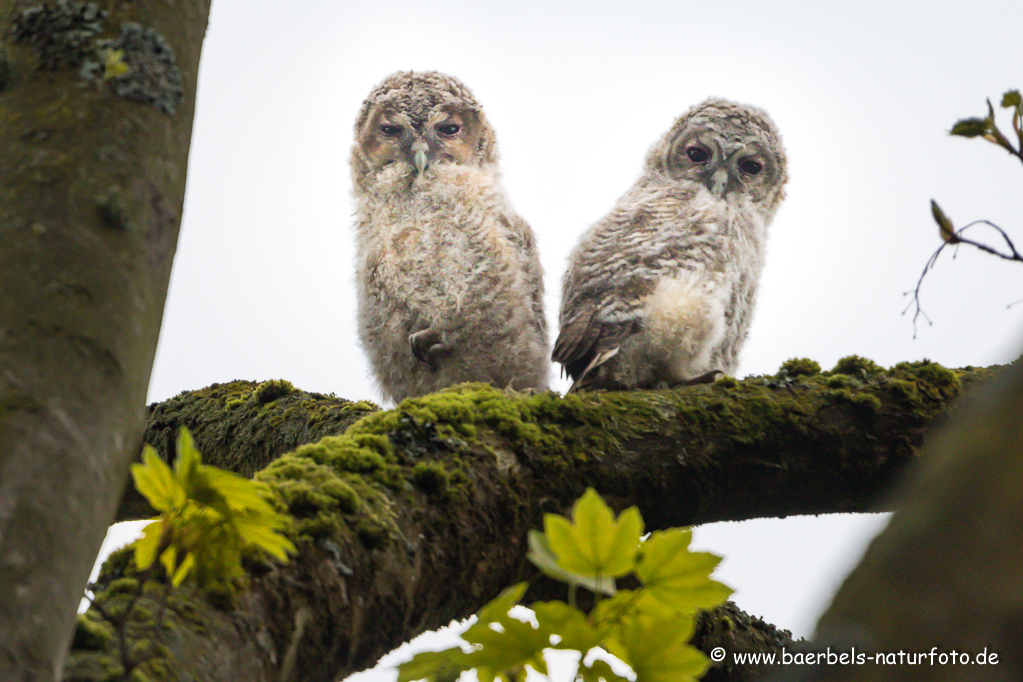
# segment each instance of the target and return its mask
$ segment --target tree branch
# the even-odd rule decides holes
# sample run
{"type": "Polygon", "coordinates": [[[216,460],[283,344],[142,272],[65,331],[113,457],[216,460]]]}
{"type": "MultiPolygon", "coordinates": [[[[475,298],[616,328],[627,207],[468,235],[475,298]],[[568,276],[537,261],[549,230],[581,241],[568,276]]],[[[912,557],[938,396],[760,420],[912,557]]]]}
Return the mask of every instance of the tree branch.
{"type": "Polygon", "coordinates": [[[920,305],[920,289],[927,274],[935,265],[938,258],[943,250],[950,245],[956,245],[956,250],[953,259],[957,253],[959,244],[967,244],[1005,260],[1023,262],[1023,256],[1017,250],[1008,234],[996,224],[986,220],[977,220],[950,234],[944,232],[945,239],[941,245],[929,258],[919,278],[916,286],[912,292],[906,291],[903,295],[913,294],[912,298],[907,306],[903,311],[903,315],[915,305],[914,314],[912,320],[914,328],[914,338],[916,338],[916,326],[918,318],[922,315],[930,325],[931,321],[920,305]],[[1000,235],[1009,249],[1009,253],[1003,253],[992,247],[977,241],[962,237],[967,229],[980,224],[986,225],[996,230],[1000,235]]]}
{"type": "MultiPolygon", "coordinates": [[[[787,363],[788,370],[772,378],[727,379],[673,391],[519,396],[479,385],[466,385],[402,403],[396,409],[370,413],[339,436],[330,436],[278,458],[256,475],[274,487],[294,518],[300,554],[289,566],[252,565],[251,590],[213,600],[226,610],[217,611],[208,600],[186,601],[215,641],[193,651],[183,643],[191,636],[177,630],[169,657],[173,666],[200,679],[279,679],[281,662],[293,651],[292,679],[332,681],[373,664],[382,654],[418,633],[469,615],[511,583],[526,574],[526,533],[539,525],[544,511],[565,511],[588,484],[598,489],[616,507],[639,505],[649,529],[764,516],[874,510],[878,497],[912,460],[924,432],[966,383],[987,375],[988,370],[951,371],[931,363],[904,363],[889,371],[856,357],[843,360],[832,374],[803,374],[812,362],[787,363]],[[222,658],[206,655],[212,646],[222,658]]],[[[222,386],[178,398],[204,404],[204,419],[190,423],[200,443],[212,441],[223,454],[239,444],[240,431],[217,431],[218,413],[238,408],[222,386]]],[[[134,576],[126,555],[118,555],[102,577],[97,599],[118,599],[116,578],[134,576]]],[[[342,410],[354,408],[322,396],[288,393],[295,420],[331,400],[342,410]]],[[[109,652],[75,655],[81,665],[109,652]]],[[[182,618],[174,626],[189,631],[197,626],[182,618]]]]}

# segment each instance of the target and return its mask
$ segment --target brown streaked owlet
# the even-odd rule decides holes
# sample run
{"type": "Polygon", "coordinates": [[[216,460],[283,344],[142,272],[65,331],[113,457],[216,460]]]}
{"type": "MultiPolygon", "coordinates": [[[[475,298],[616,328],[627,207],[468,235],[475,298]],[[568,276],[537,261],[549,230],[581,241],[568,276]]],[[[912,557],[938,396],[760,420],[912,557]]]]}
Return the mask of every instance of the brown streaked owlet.
{"type": "Polygon", "coordinates": [[[456,79],[438,72],[406,72],[393,73],[370,93],[357,116],[351,162],[356,211],[358,321],[361,341],[385,397],[396,402],[462,382],[475,381],[518,390],[547,388],[549,368],[547,331],[543,305],[543,275],[533,231],[512,207],[500,183],[495,134],[470,90],[456,79]]]}
{"type": "Polygon", "coordinates": [[[764,111],[722,99],[710,99],[685,112],[649,152],[643,174],[604,218],[591,227],[574,250],[564,279],[559,334],[552,357],[574,381],[572,390],[592,388],[615,390],[642,389],[681,385],[711,378],[714,372],[734,373],[739,352],[747,336],[764,259],[767,229],[783,197],[787,179],[786,160],[778,130],[764,111]]]}

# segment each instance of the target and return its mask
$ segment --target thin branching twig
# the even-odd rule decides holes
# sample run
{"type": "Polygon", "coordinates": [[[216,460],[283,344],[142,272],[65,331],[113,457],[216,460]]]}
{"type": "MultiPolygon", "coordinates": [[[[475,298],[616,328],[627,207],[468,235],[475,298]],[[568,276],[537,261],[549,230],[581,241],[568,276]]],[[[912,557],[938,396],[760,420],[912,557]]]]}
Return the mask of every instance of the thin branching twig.
{"type": "Polygon", "coordinates": [[[903,311],[903,315],[915,306],[914,314],[912,320],[914,327],[913,339],[916,339],[918,318],[922,316],[931,326],[932,322],[923,310],[920,304],[920,291],[926,274],[934,267],[939,256],[946,247],[954,245],[956,249],[953,258],[957,255],[959,244],[966,244],[1006,260],[1023,262],[1023,255],[1017,250],[1008,234],[996,224],[986,220],[977,220],[967,225],[955,232],[930,256],[920,276],[914,290],[904,292],[904,297],[912,293],[912,299],[903,311]],[[982,224],[997,230],[1010,252],[1004,253],[986,244],[963,237],[963,233],[970,228],[982,224]]]}
{"type": "MultiPolygon", "coordinates": [[[[952,221],[946,216],[936,202],[932,200],[931,207],[933,216],[938,225],[943,243],[928,259],[914,289],[903,293],[904,297],[913,294],[910,302],[903,311],[903,315],[915,306],[914,314],[912,319],[915,339],[917,334],[917,323],[921,315],[929,325],[933,324],[921,307],[920,292],[924,278],[934,266],[942,251],[949,245],[955,245],[954,259],[960,244],[966,244],[1006,260],[1023,262],[1023,258],[1006,232],[997,225],[987,220],[977,220],[958,230],[954,229],[952,221]],[[1004,241],[1009,253],[1004,253],[996,248],[963,236],[966,230],[977,225],[986,225],[996,230],[1004,241]]],[[[1003,95],[1001,107],[1012,110],[1012,128],[1019,143],[1018,147],[999,130],[995,122],[994,108],[988,99],[988,116],[984,118],[973,118],[957,121],[950,131],[951,135],[970,138],[980,137],[1004,149],[1023,162],[1023,98],[1018,90],[1010,90],[1003,95]]],[[[1006,307],[1011,308],[1017,301],[1006,307]]]]}

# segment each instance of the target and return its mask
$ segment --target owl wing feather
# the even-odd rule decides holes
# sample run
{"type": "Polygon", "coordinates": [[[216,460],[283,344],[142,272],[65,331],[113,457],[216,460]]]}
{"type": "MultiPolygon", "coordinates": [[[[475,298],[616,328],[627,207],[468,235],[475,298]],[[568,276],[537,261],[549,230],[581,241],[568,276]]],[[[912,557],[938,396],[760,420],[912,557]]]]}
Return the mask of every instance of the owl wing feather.
{"type": "Polygon", "coordinates": [[[641,326],[638,319],[615,322],[605,322],[595,319],[597,308],[596,304],[590,304],[578,310],[577,314],[563,324],[552,354],[552,359],[563,365],[562,371],[575,381],[568,392],[587,387],[586,377],[596,368],[614,356],[625,339],[641,330],[641,326]]]}
{"type": "Polygon", "coordinates": [[[543,270],[540,260],[535,235],[527,221],[517,214],[512,214],[509,226],[511,232],[519,241],[520,249],[526,254],[527,262],[525,270],[530,298],[529,303],[531,308],[534,327],[546,346],[548,342],[544,304],[544,293],[543,270]]]}

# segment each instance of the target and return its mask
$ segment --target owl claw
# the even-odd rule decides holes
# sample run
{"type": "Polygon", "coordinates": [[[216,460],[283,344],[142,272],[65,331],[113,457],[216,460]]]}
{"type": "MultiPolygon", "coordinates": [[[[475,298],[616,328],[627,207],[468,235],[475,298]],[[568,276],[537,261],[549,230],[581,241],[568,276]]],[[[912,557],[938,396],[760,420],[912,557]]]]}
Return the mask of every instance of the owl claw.
{"type": "Polygon", "coordinates": [[[721,370],[715,369],[693,378],[672,383],[670,386],[672,388],[682,386],[686,386],[713,383],[716,379],[717,375],[725,373],[721,370]]]}
{"type": "Polygon", "coordinates": [[[413,355],[419,360],[428,364],[431,370],[436,372],[439,368],[437,356],[452,351],[451,347],[446,341],[442,333],[432,329],[426,329],[409,335],[409,341],[413,355]]]}

